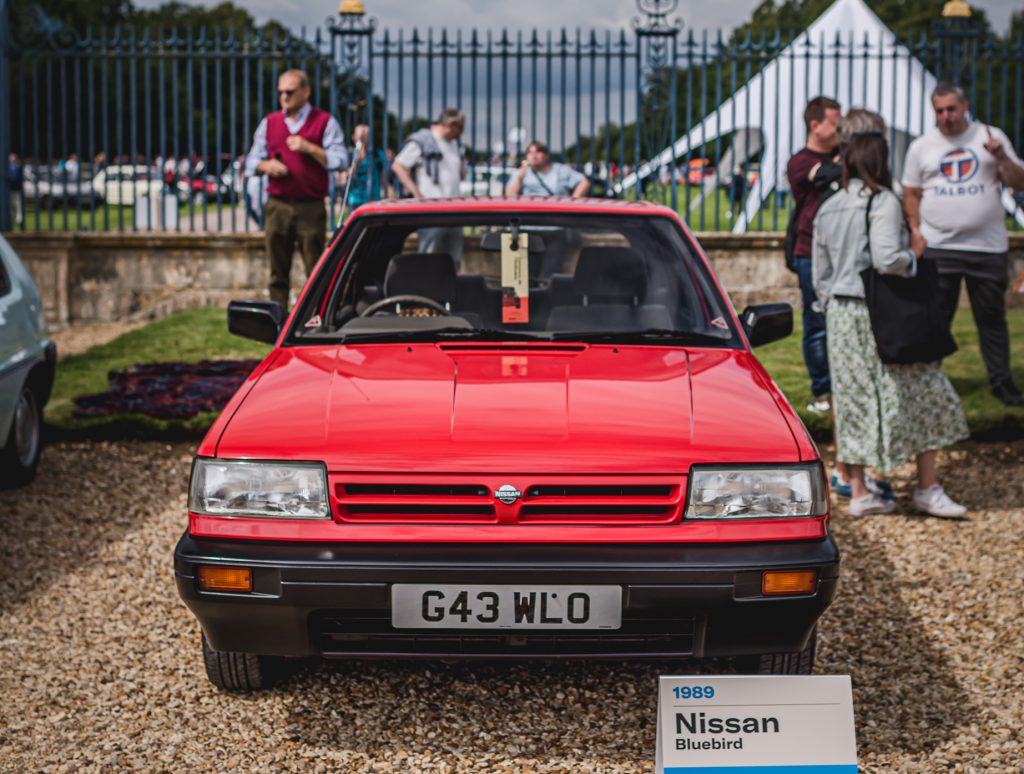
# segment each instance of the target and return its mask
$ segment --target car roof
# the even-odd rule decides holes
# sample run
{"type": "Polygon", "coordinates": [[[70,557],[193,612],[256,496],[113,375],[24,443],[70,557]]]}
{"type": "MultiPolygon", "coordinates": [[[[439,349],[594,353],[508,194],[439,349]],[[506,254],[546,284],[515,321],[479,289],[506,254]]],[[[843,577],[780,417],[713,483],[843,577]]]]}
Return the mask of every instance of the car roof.
{"type": "Polygon", "coordinates": [[[531,196],[514,197],[457,197],[430,199],[410,199],[374,201],[360,206],[356,215],[391,214],[429,212],[481,212],[504,211],[584,213],[629,215],[656,215],[677,217],[669,207],[650,202],[614,199],[531,196]]]}

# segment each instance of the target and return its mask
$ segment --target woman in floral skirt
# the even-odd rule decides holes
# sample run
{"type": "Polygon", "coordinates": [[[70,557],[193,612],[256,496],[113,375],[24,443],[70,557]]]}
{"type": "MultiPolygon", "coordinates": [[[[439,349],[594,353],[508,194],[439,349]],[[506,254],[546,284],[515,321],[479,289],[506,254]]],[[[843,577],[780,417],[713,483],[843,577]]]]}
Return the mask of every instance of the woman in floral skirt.
{"type": "Polygon", "coordinates": [[[912,277],[927,243],[919,233],[908,234],[898,197],[892,191],[885,127],[881,117],[867,111],[851,111],[840,126],[841,139],[845,129],[843,188],[822,205],[815,218],[812,257],[813,282],[819,299],[825,304],[837,439],[837,459],[847,464],[852,488],[849,512],[854,516],[892,512],[897,504],[869,491],[864,484],[863,467],[890,471],[913,456],[917,464],[918,485],[913,496],[914,506],[921,511],[939,517],[961,518],[967,510],[951,499],[938,482],[936,467],[937,450],[969,436],[960,400],[937,362],[902,365],[883,364],[879,358],[866,305],[861,271],[871,266],[880,273],[912,277]]]}

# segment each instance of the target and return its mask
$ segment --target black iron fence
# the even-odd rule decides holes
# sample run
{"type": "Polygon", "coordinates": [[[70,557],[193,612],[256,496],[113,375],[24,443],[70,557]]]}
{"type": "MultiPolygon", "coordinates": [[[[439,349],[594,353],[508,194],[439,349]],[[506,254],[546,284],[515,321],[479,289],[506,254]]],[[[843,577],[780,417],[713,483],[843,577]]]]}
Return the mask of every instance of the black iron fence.
{"type": "MultiPolygon", "coordinates": [[[[804,132],[798,118],[807,99],[825,92],[849,106],[878,108],[891,122],[895,164],[909,139],[932,125],[926,93],[936,78],[957,80],[967,88],[976,118],[1004,129],[1017,149],[1024,147],[1024,39],[1004,40],[983,35],[967,25],[942,27],[913,40],[897,40],[885,30],[812,30],[797,34],[737,38],[685,29],[668,17],[677,0],[641,0],[643,15],[629,31],[536,30],[528,33],[381,31],[364,15],[339,15],[311,34],[239,35],[231,31],[198,29],[40,30],[28,40],[2,39],[5,54],[0,58],[0,152],[18,157],[0,181],[0,227],[34,231],[87,230],[245,231],[258,229],[263,181],[245,181],[242,163],[259,119],[276,106],[276,77],[283,69],[303,68],[311,77],[312,100],[337,116],[347,137],[356,124],[366,123],[377,148],[395,152],[406,136],[450,104],[466,112],[464,194],[500,195],[532,138],[543,141],[563,160],[591,176],[595,194],[656,200],[679,210],[697,230],[782,230],[789,213],[784,161],[804,132]]],[[[335,220],[341,213],[342,172],[334,171],[329,201],[335,220]]],[[[1007,220],[1018,229],[1024,218],[1020,201],[1007,220]]]]}

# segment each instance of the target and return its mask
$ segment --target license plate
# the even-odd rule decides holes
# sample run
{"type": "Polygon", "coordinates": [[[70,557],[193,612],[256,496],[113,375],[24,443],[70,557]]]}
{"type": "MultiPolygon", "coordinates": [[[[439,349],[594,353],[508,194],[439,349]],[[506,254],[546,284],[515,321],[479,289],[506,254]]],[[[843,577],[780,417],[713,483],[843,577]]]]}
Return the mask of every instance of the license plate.
{"type": "Polygon", "coordinates": [[[618,629],[621,625],[621,586],[556,586],[509,585],[465,586],[418,584],[394,584],[391,590],[392,624],[395,628],[496,629],[618,629]]]}

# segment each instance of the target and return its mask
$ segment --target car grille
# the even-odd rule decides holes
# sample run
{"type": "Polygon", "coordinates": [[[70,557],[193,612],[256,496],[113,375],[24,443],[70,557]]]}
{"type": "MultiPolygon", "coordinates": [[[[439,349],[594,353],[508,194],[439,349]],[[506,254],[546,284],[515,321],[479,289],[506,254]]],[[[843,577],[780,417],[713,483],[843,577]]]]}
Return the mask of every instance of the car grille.
{"type": "Polygon", "coordinates": [[[508,475],[431,477],[417,476],[386,476],[370,474],[331,474],[332,503],[336,520],[343,523],[530,524],[592,524],[613,525],[669,524],[680,521],[685,493],[684,476],[550,476],[508,475]],[[513,503],[506,504],[497,499],[496,493],[504,484],[515,488],[519,495],[513,503]]]}
{"type": "Polygon", "coordinates": [[[396,655],[450,657],[479,656],[521,658],[581,656],[632,657],[646,655],[672,657],[693,655],[698,621],[692,617],[670,618],[652,618],[625,611],[621,628],[613,632],[536,630],[491,632],[479,630],[415,631],[393,629],[388,611],[322,611],[311,616],[312,635],[323,656],[340,658],[362,655],[396,655]]]}

